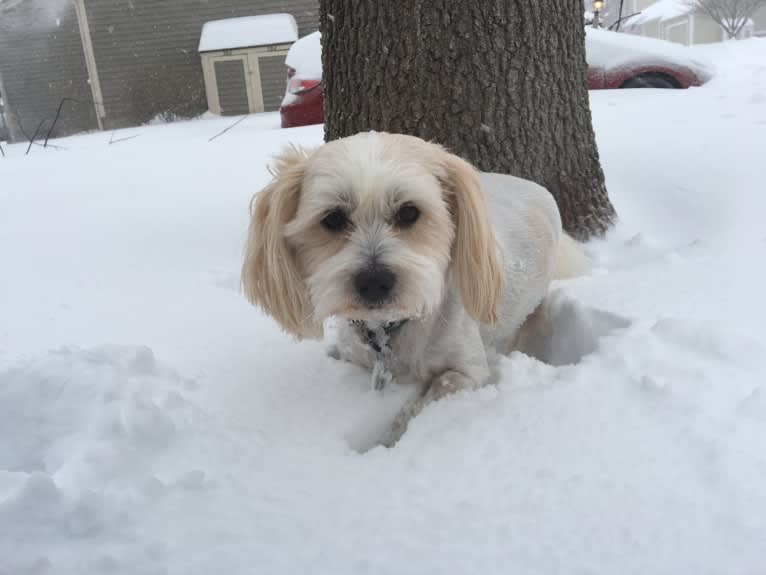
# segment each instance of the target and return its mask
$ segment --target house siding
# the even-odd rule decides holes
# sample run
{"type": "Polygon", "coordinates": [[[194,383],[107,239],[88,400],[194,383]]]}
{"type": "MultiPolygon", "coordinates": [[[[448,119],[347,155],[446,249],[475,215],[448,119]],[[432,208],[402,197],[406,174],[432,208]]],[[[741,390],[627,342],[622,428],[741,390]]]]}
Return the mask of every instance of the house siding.
{"type": "Polygon", "coordinates": [[[754,23],[753,31],[754,35],[759,36],[766,36],[766,5],[755,12],[752,19],[754,23]]]}
{"type": "Polygon", "coordinates": [[[286,55],[275,55],[273,56],[260,57],[259,62],[260,78],[262,89],[262,94],[265,111],[273,111],[278,110],[284,97],[285,91],[285,73],[286,69],[285,64],[286,55]]]}
{"type": "MultiPolygon", "coordinates": [[[[92,0],[83,0],[88,21],[95,63],[100,82],[104,129],[111,129],[141,124],[159,115],[193,117],[208,110],[200,59],[197,49],[202,26],[206,21],[226,18],[284,12],[295,16],[301,37],[318,29],[318,0],[92,0]]],[[[67,96],[87,103],[81,105],[67,104],[54,132],[56,137],[99,128],[98,124],[74,1],[52,3],[48,0],[26,0],[3,10],[0,16],[0,75],[3,79],[3,95],[10,140],[24,140],[23,131],[31,135],[42,118],[52,118],[61,99],[67,96]]],[[[279,90],[283,89],[283,79],[279,79],[279,90]]]]}
{"type": "Polygon", "coordinates": [[[688,16],[682,16],[662,22],[663,34],[663,39],[673,42],[683,44],[689,44],[690,32],[690,20],[688,16]]]}
{"type": "MultiPolygon", "coordinates": [[[[719,42],[725,39],[725,34],[719,25],[705,13],[698,11],[662,21],[657,19],[639,24],[631,24],[630,20],[626,23],[624,30],[641,35],[669,40],[677,43],[688,44],[690,40],[694,44],[702,44],[719,42]],[[684,23],[688,29],[684,32],[682,27],[684,23]]],[[[753,24],[751,28],[740,35],[745,38],[750,34],[757,36],[766,36],[766,7],[762,7],[753,14],[752,18],[753,24]]],[[[633,0],[632,8],[645,8],[657,0],[633,0]]]]}
{"type": "Polygon", "coordinates": [[[62,97],[73,98],[83,103],[66,103],[52,135],[59,136],[98,128],[74,3],[65,4],[55,11],[46,0],[29,0],[5,9],[0,17],[0,75],[3,79],[3,95],[8,136],[11,141],[24,141],[26,132],[30,137],[42,120],[47,120],[42,129],[43,134],[51,124],[62,97]]]}
{"type": "Polygon", "coordinates": [[[105,112],[104,124],[106,128],[116,128],[143,123],[158,115],[192,117],[207,110],[202,68],[197,48],[202,25],[208,20],[283,12],[292,14],[298,23],[299,35],[303,36],[318,29],[318,0],[163,0],[134,0],[127,2],[112,0],[85,0],[96,62],[100,76],[105,112]]]}
{"type": "Polygon", "coordinates": [[[694,35],[693,44],[701,44],[719,42],[723,39],[724,34],[720,26],[711,19],[703,14],[694,14],[694,35]]]}

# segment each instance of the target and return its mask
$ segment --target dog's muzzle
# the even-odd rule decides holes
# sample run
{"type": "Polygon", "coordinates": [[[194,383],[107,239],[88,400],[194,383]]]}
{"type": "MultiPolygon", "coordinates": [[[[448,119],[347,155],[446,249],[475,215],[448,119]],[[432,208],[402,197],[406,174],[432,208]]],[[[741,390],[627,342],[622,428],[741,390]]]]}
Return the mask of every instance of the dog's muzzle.
{"type": "Polygon", "coordinates": [[[391,270],[386,267],[377,265],[365,269],[357,273],[353,278],[354,289],[361,300],[370,307],[378,307],[384,304],[389,297],[396,283],[396,276],[391,270]]]}

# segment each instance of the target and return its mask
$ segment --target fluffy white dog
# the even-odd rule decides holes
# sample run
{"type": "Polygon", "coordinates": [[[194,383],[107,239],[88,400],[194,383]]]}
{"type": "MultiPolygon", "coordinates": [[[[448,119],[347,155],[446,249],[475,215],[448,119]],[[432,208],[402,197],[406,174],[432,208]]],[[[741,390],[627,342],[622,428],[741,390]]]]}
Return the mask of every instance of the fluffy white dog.
{"type": "Polygon", "coordinates": [[[520,327],[544,299],[552,278],[572,275],[585,262],[575,243],[562,230],[557,204],[547,190],[529,181],[505,175],[478,173],[471,165],[437,145],[410,136],[368,132],[327,143],[312,152],[291,148],[277,158],[272,181],[255,197],[242,275],[245,294],[297,338],[321,338],[325,318],[339,317],[338,345],[333,355],[371,368],[376,389],[397,377],[423,382],[423,394],[401,412],[385,442],[392,445],[405,430],[408,421],[428,403],[450,392],[479,387],[490,378],[486,350],[489,346],[504,354],[513,350],[520,327]]]}

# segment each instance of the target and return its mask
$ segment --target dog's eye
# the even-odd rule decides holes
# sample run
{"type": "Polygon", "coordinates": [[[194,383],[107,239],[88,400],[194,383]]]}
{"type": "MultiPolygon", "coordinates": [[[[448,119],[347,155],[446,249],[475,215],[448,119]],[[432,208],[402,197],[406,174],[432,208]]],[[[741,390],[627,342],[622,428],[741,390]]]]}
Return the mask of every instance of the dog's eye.
{"type": "Polygon", "coordinates": [[[344,230],[347,226],[349,222],[345,213],[339,208],[328,213],[321,221],[321,225],[326,229],[330,231],[337,232],[344,230]]]}
{"type": "Polygon", "coordinates": [[[408,227],[413,225],[418,219],[420,215],[419,209],[415,205],[408,203],[400,207],[395,217],[396,224],[400,227],[408,227]]]}

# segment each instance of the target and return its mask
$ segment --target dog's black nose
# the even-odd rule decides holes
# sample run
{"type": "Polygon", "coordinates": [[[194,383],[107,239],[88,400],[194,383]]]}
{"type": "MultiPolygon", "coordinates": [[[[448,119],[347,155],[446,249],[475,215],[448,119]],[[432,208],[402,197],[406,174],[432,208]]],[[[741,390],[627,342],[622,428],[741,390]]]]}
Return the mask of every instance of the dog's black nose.
{"type": "Polygon", "coordinates": [[[363,301],[369,304],[381,304],[389,294],[396,283],[396,278],[395,274],[385,267],[378,267],[376,266],[357,273],[353,280],[356,291],[363,301]]]}

